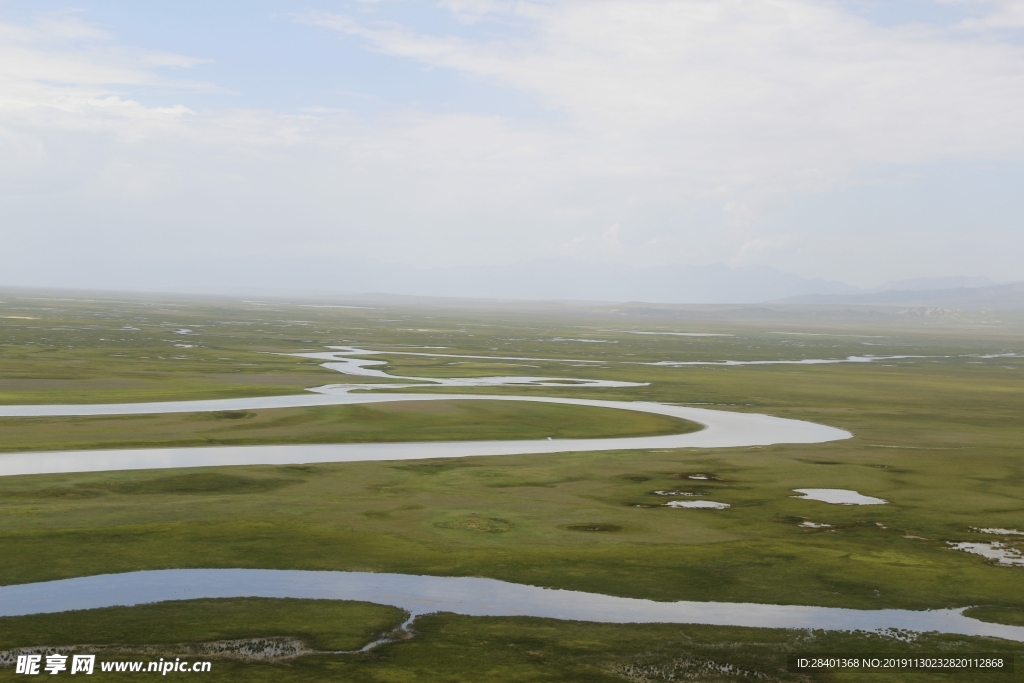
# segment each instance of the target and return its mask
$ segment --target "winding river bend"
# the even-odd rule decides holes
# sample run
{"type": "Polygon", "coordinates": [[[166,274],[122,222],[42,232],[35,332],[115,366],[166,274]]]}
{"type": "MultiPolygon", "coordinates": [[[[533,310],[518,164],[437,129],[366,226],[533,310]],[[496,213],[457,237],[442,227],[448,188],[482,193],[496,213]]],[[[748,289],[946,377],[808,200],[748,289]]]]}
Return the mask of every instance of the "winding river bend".
{"type": "Polygon", "coordinates": [[[0,617],[117,606],[127,606],[171,600],[248,597],[359,600],[398,607],[414,615],[445,611],[468,616],[526,616],[608,623],[682,623],[772,628],[882,631],[892,629],[996,637],[1024,643],[1024,627],[987,623],[964,616],[961,610],[862,610],[820,607],[714,602],[660,602],[530,586],[483,578],[426,576],[380,573],[249,569],[174,569],[102,575],[0,587],[0,617]]]}
{"type": "Polygon", "coordinates": [[[365,404],[398,401],[467,400],[525,401],[589,406],[638,411],[689,420],[705,426],[701,431],[673,435],[617,438],[441,442],[415,442],[171,448],[100,450],[9,454],[0,456],[0,476],[100,471],[243,465],[270,465],[327,462],[375,461],[632,449],[716,448],[795,443],[819,443],[850,438],[850,432],[818,424],[758,414],[732,412],[648,402],[608,401],[592,399],[450,394],[352,394],[347,388],[324,387],[308,395],[159,403],[17,406],[0,406],[0,416],[106,415],[258,409],[309,406],[365,404]]]}
{"type": "MultiPolygon", "coordinates": [[[[407,389],[411,388],[525,386],[541,387],[620,388],[645,386],[634,382],[556,377],[506,376],[455,378],[433,378],[391,375],[378,368],[387,361],[363,358],[384,353],[348,346],[333,346],[330,351],[288,354],[322,361],[325,368],[347,375],[388,381],[375,384],[333,384],[310,389],[299,395],[212,400],[103,404],[43,405],[0,405],[0,417],[132,415],[266,409],[378,403],[400,401],[467,400],[530,401],[630,410],[684,419],[703,425],[702,431],[664,436],[590,439],[378,443],[94,450],[0,455],[0,476],[101,471],[244,465],[269,465],[332,462],[378,461],[632,449],[713,448],[769,445],[783,443],[820,443],[850,438],[850,432],[818,424],[758,414],[732,412],[659,403],[547,397],[430,393],[352,393],[358,391],[407,389]]],[[[421,352],[394,352],[405,355],[435,355],[421,352]]],[[[457,356],[480,359],[486,356],[457,356]]]]}

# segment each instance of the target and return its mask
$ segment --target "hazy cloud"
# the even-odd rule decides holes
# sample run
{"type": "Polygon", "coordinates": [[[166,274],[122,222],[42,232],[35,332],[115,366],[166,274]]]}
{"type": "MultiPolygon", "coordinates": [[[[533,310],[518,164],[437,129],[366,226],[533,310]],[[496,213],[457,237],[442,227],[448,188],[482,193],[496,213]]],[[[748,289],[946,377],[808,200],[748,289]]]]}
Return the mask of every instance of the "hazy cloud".
{"type": "MultiPolygon", "coordinates": [[[[785,257],[789,269],[832,277],[903,277],[927,272],[899,270],[899,249],[880,254],[857,244],[861,226],[811,218],[799,226],[784,225],[772,205],[840,188],[904,183],[928,164],[1019,163],[1024,155],[1024,47],[1003,34],[1020,25],[1021,2],[973,2],[973,18],[949,23],[878,25],[831,2],[792,0],[606,0],[557,2],[450,0],[430,9],[445,21],[413,23],[396,2],[364,3],[350,15],[314,11],[296,18],[310,32],[332,31],[348,46],[512,93],[530,103],[527,111],[476,112],[445,101],[395,102],[380,94],[361,94],[376,107],[372,115],[320,104],[313,88],[295,109],[191,105],[200,94],[230,92],[236,85],[193,77],[208,57],[153,50],[89,22],[86,12],[47,13],[28,23],[0,22],[0,206],[6,214],[0,268],[17,280],[37,253],[68,273],[82,260],[115,265],[137,256],[187,263],[197,254],[234,258],[345,258],[368,253],[381,260],[435,265],[504,262],[563,254],[642,265],[687,262],[768,263],[785,257]]],[[[930,225],[918,224],[886,236],[892,244],[927,241],[932,261],[954,264],[967,253],[978,263],[1010,257],[1014,228],[999,225],[1002,246],[959,249],[955,242],[982,234],[974,224],[939,240],[927,238],[930,225]]]]}

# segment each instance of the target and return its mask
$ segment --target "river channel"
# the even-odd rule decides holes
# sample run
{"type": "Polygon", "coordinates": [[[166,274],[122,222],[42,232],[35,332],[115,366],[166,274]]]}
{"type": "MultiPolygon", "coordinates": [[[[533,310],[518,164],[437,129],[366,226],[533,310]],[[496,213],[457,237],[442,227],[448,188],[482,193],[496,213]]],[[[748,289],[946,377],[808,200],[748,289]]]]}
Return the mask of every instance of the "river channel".
{"type": "Polygon", "coordinates": [[[995,637],[1024,642],[1024,627],[988,623],[964,616],[961,609],[918,611],[893,609],[867,610],[806,606],[689,601],[665,602],[545,588],[476,577],[443,577],[382,573],[251,569],[171,569],[92,576],[0,587],[0,617],[194,599],[246,597],[357,600],[398,607],[414,615],[444,611],[469,616],[524,616],[607,623],[679,623],[772,628],[884,631],[890,629],[995,637]]]}

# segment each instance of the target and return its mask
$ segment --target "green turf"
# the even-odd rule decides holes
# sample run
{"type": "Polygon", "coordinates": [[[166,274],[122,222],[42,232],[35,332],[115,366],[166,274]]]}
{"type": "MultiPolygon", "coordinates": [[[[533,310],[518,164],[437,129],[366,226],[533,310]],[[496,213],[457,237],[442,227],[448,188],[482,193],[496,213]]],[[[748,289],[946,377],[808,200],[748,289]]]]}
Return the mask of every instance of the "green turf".
{"type": "Polygon", "coordinates": [[[279,636],[298,637],[312,650],[350,650],[359,648],[400,624],[408,615],[396,608],[360,602],[246,598],[175,601],[132,607],[118,607],[62,613],[0,618],[0,650],[39,645],[138,645],[167,644],[173,652],[173,644],[181,641],[198,642],[279,636]]]}

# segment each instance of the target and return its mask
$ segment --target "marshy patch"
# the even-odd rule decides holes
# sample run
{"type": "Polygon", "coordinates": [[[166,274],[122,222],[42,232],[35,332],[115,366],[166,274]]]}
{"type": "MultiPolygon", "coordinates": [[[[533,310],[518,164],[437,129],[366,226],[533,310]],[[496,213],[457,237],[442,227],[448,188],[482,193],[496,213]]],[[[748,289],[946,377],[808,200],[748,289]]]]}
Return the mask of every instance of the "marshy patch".
{"type": "Polygon", "coordinates": [[[676,500],[664,504],[664,506],[676,508],[699,509],[708,509],[721,510],[731,508],[730,504],[715,501],[703,500],[683,501],[685,500],[676,500]]]}
{"type": "Polygon", "coordinates": [[[644,475],[625,475],[621,478],[634,483],[642,483],[646,481],[650,481],[652,477],[644,475]]]}
{"type": "Polygon", "coordinates": [[[826,523],[817,523],[809,520],[805,520],[798,525],[798,526],[802,528],[809,529],[828,529],[834,526],[826,523]]]}
{"type": "Polygon", "coordinates": [[[700,496],[707,495],[707,492],[699,491],[690,491],[668,490],[656,490],[649,492],[653,495],[664,496],[681,496],[685,497],[690,496],[700,496]]]}
{"type": "Polygon", "coordinates": [[[625,502],[623,505],[628,507],[643,508],[653,508],[660,507],[662,504],[648,503],[625,502]]]}
{"type": "Polygon", "coordinates": [[[1000,535],[1007,536],[1024,536],[1024,531],[1016,529],[1004,528],[991,528],[971,527],[970,531],[979,533],[1000,535]]]}
{"type": "Polygon", "coordinates": [[[713,473],[705,472],[682,472],[680,473],[672,473],[670,476],[677,479],[684,479],[696,481],[723,482],[726,480],[713,473]]]}
{"type": "Polygon", "coordinates": [[[566,529],[574,531],[589,532],[617,532],[622,531],[622,527],[614,524],[590,523],[592,524],[583,524],[567,526],[566,529]]]}
{"type": "Polygon", "coordinates": [[[435,522],[432,526],[442,529],[454,529],[488,533],[502,533],[510,531],[516,526],[513,523],[507,520],[499,518],[487,518],[470,516],[451,520],[443,522],[435,522]]]}
{"type": "Polygon", "coordinates": [[[979,555],[993,563],[1002,566],[1017,566],[1024,567],[1024,552],[1014,544],[996,541],[990,542],[946,542],[951,549],[979,555]]]}

